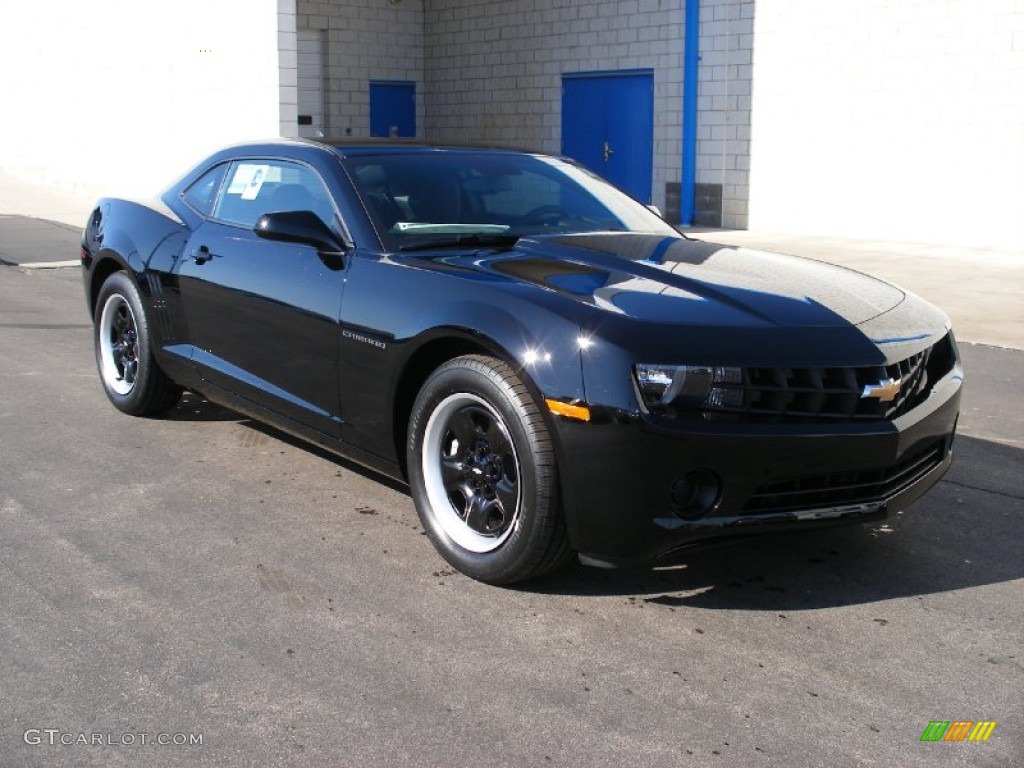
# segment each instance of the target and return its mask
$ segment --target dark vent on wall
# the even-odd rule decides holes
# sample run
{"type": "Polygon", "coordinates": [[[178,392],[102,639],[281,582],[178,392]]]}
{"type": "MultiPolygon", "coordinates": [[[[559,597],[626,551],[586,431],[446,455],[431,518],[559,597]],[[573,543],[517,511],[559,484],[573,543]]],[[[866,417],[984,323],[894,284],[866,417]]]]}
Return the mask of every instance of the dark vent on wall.
{"type": "Polygon", "coordinates": [[[697,183],[695,187],[695,210],[693,224],[697,226],[722,227],[722,205],[723,189],[721,184],[705,184],[697,183]]]}
{"type": "Polygon", "coordinates": [[[670,224],[679,224],[681,219],[680,217],[681,203],[681,184],[678,182],[667,182],[665,190],[665,209],[663,212],[664,217],[670,224]]]}

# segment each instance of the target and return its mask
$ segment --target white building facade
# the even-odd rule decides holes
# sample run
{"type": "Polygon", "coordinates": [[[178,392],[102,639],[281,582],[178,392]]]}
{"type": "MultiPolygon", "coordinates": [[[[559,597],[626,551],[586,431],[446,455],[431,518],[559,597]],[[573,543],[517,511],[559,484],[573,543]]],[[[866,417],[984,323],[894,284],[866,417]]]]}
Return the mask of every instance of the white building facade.
{"type": "Polygon", "coordinates": [[[180,0],[176,4],[102,0],[86,4],[53,0],[45,6],[0,9],[0,61],[8,75],[0,84],[0,99],[8,108],[1,121],[0,168],[84,191],[152,191],[216,145],[271,135],[347,138],[411,136],[428,141],[497,144],[568,154],[664,211],[671,220],[718,226],[839,236],[1021,247],[1024,236],[1024,0],[396,0],[180,0]]]}

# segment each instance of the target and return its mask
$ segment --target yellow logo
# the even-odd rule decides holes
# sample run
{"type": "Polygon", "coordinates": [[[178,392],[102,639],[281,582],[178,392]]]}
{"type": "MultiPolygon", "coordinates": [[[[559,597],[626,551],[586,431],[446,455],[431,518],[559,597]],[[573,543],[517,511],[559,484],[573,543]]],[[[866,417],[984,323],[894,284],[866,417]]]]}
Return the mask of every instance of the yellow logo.
{"type": "Polygon", "coordinates": [[[863,390],[861,396],[862,399],[872,397],[878,398],[882,402],[889,402],[895,399],[901,390],[902,380],[896,380],[890,377],[873,385],[866,385],[863,390]]]}

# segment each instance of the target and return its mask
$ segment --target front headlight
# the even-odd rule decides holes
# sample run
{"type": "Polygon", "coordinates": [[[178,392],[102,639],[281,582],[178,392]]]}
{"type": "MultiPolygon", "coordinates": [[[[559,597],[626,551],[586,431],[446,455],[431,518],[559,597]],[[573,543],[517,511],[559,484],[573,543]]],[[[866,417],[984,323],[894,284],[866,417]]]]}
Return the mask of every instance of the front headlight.
{"type": "Polygon", "coordinates": [[[742,407],[744,398],[742,368],[713,366],[637,364],[634,369],[639,390],[646,406],[658,409],[666,407],[693,408],[725,408],[742,407]]]}

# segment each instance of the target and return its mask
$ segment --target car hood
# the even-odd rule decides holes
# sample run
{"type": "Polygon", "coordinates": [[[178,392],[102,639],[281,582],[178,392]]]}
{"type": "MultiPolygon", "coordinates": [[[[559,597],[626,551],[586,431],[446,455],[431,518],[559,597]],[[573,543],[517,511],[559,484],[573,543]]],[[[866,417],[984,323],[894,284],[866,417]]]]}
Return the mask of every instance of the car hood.
{"type": "Polygon", "coordinates": [[[484,257],[456,257],[462,265],[546,288],[605,312],[656,323],[731,326],[814,326],[821,327],[859,325],[892,309],[904,300],[905,292],[883,281],[840,267],[803,258],[718,245],[690,239],[631,233],[599,233],[521,239],[512,250],[484,257]]]}

